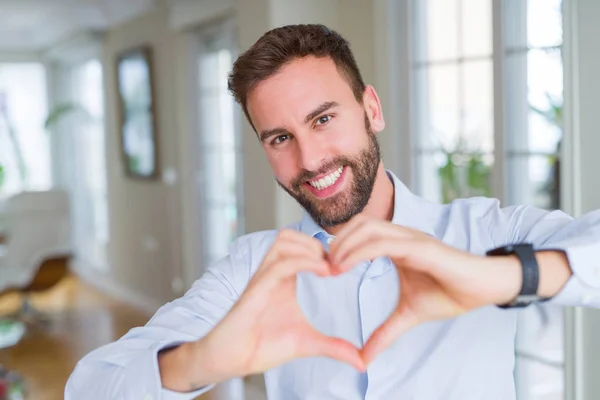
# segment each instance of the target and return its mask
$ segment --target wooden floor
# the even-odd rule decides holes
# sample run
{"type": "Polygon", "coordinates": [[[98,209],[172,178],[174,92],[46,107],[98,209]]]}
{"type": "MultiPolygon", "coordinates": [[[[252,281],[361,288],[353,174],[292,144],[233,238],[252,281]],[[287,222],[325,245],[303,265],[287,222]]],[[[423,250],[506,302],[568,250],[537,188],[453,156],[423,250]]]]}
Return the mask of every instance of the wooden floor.
{"type": "MultiPolygon", "coordinates": [[[[91,350],[117,339],[133,327],[145,324],[148,317],[141,312],[127,305],[107,297],[96,290],[80,282],[76,278],[70,277],[62,282],[58,287],[33,299],[34,305],[48,314],[51,318],[49,327],[30,330],[19,344],[9,349],[0,350],[0,363],[24,376],[27,381],[29,389],[28,400],[52,400],[64,398],[64,386],[77,361],[91,350]]],[[[0,316],[15,310],[19,305],[19,296],[11,294],[0,298],[0,316]]]]}

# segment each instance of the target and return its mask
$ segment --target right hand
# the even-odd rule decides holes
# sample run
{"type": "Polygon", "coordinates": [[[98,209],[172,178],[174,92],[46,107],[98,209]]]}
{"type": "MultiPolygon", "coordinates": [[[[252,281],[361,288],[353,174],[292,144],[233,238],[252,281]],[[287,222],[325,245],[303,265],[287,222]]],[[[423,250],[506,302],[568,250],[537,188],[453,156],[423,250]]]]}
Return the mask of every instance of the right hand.
{"type": "Polygon", "coordinates": [[[317,239],[292,230],[282,230],[238,301],[230,311],[211,332],[197,343],[202,349],[199,362],[210,363],[200,370],[210,371],[211,383],[217,383],[233,377],[239,377],[262,372],[297,358],[313,356],[323,356],[333,358],[349,364],[358,370],[365,371],[365,366],[356,347],[344,340],[323,335],[308,323],[297,302],[296,289],[296,274],[303,271],[312,272],[320,276],[331,276],[330,265],[326,259],[324,249],[317,239]]]}

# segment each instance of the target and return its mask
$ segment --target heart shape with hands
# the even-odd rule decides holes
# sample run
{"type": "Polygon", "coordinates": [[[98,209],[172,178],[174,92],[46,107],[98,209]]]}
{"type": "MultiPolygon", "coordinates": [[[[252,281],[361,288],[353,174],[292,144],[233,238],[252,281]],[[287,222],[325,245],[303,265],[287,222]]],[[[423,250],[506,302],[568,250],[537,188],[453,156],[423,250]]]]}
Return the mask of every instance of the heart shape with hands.
{"type": "Polygon", "coordinates": [[[297,358],[316,356],[330,357],[347,363],[361,371],[400,336],[408,330],[422,322],[454,317],[483,306],[508,302],[518,293],[520,281],[518,263],[507,278],[506,260],[475,255],[451,247],[424,233],[384,221],[357,215],[337,236],[326,253],[318,240],[293,230],[282,230],[244,291],[232,309],[207,336],[208,349],[213,349],[213,366],[223,380],[233,376],[242,376],[265,371],[297,358]],[[301,310],[296,298],[296,274],[305,270],[321,276],[333,276],[343,274],[361,262],[383,256],[388,257],[396,267],[399,276],[400,294],[398,305],[387,320],[374,332],[361,350],[345,340],[324,335],[311,326],[301,310]]]}

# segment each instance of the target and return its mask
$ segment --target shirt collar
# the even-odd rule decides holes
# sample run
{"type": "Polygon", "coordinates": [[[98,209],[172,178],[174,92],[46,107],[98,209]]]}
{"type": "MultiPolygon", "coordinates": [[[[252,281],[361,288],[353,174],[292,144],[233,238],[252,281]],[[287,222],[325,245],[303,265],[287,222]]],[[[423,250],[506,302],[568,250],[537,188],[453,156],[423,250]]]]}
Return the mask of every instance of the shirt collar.
{"type": "MultiPolygon", "coordinates": [[[[392,223],[421,231],[435,237],[435,224],[440,209],[439,205],[428,201],[412,193],[396,176],[393,172],[386,170],[387,174],[394,186],[394,211],[392,219],[392,223]]],[[[322,227],[318,225],[306,211],[303,211],[300,227],[300,231],[310,236],[314,237],[321,233],[326,236],[330,236],[322,227]]]]}

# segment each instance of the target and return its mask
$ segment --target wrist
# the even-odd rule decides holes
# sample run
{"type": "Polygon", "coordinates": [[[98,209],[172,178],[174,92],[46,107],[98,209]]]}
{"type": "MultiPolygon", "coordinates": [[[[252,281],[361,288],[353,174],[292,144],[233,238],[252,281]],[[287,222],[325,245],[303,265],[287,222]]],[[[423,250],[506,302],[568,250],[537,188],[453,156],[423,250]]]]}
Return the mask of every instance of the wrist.
{"type": "Polygon", "coordinates": [[[190,370],[193,371],[193,384],[200,387],[212,384],[217,384],[233,377],[234,377],[227,369],[228,365],[223,363],[223,354],[214,351],[217,347],[211,343],[211,333],[195,342],[189,343],[191,360],[190,364],[190,370]]]}
{"type": "Polygon", "coordinates": [[[547,250],[549,251],[540,251],[536,253],[540,272],[540,280],[538,290],[538,294],[540,297],[549,298],[556,296],[568,281],[572,274],[567,256],[565,252],[561,251],[547,250]]]}
{"type": "Polygon", "coordinates": [[[184,343],[174,348],[164,350],[159,353],[158,358],[158,362],[162,385],[166,389],[177,392],[185,393],[194,391],[209,385],[219,383],[216,377],[217,375],[211,369],[210,356],[204,343],[204,338],[194,342],[190,342],[184,343]]]}
{"type": "Polygon", "coordinates": [[[523,282],[522,269],[521,263],[517,256],[513,255],[506,255],[508,256],[492,257],[488,259],[492,264],[492,277],[497,283],[497,292],[492,292],[493,296],[491,304],[499,305],[508,304],[514,301],[520,295],[523,282]]]}
{"type": "MultiPolygon", "coordinates": [[[[558,293],[566,283],[572,274],[566,254],[562,251],[538,251],[534,253],[535,259],[538,266],[539,278],[535,295],[540,298],[551,298],[558,294],[558,293]]],[[[497,288],[498,290],[492,293],[493,299],[493,303],[498,305],[511,304],[520,295],[523,288],[523,266],[520,259],[516,255],[495,256],[489,259],[492,265],[491,269],[492,271],[490,278],[498,281],[497,288]]]]}

